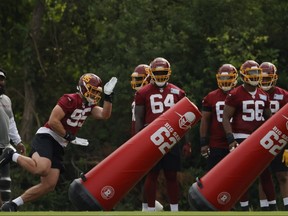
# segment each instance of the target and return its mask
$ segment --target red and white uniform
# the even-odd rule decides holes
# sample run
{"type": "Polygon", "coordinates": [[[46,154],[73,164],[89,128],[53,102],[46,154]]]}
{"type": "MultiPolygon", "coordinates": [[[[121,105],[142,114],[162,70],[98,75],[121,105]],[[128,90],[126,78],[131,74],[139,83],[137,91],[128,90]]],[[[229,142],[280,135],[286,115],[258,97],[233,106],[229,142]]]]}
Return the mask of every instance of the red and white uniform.
{"type": "Polygon", "coordinates": [[[285,105],[288,101],[288,92],[285,90],[279,87],[275,86],[274,89],[274,91],[270,93],[267,92],[269,96],[270,102],[270,107],[272,114],[274,114],[285,105]]]}
{"type": "Polygon", "coordinates": [[[254,132],[257,128],[263,124],[264,120],[263,114],[265,109],[270,108],[270,101],[268,95],[262,89],[258,88],[253,93],[246,91],[242,85],[230,91],[227,97],[226,96],[225,104],[235,108],[235,112],[233,116],[232,124],[232,128],[233,134],[235,139],[244,139],[254,132]]]}
{"type": "Polygon", "coordinates": [[[213,148],[228,148],[225,132],[222,125],[223,117],[223,112],[227,93],[220,89],[218,89],[211,92],[206,95],[202,101],[202,110],[207,112],[211,112],[210,133],[209,131],[210,136],[209,141],[209,146],[213,148]]]}
{"type": "MultiPolygon", "coordinates": [[[[76,135],[78,131],[82,126],[87,117],[90,115],[92,110],[95,105],[88,105],[88,103],[83,103],[83,101],[80,95],[76,93],[72,94],[65,94],[58,100],[57,104],[62,108],[65,113],[65,117],[61,120],[61,122],[64,127],[66,131],[70,131],[72,134],[76,135]]],[[[51,129],[47,121],[44,126],[38,129],[37,134],[42,133],[47,133],[51,135],[55,140],[59,142],[60,145],[65,146],[69,143],[68,142],[67,140],[60,136],[51,129]]]]}
{"type": "Polygon", "coordinates": [[[176,86],[170,83],[166,83],[168,84],[163,88],[160,88],[151,83],[146,85],[136,92],[135,97],[135,105],[141,105],[145,106],[145,126],[152,122],[154,120],[184,97],[185,97],[185,91],[176,86]]]}

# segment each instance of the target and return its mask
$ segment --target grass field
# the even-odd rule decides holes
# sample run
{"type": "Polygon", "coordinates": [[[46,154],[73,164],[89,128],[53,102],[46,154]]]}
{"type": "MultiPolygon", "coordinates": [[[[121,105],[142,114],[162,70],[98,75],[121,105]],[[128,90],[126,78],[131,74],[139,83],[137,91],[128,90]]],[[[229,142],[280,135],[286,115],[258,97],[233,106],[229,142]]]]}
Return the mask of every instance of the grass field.
{"type": "Polygon", "coordinates": [[[239,212],[235,211],[225,212],[209,212],[191,211],[169,212],[152,212],[130,211],[119,211],[95,212],[77,212],[79,211],[71,212],[64,212],[56,211],[42,212],[38,211],[40,212],[0,212],[0,216],[56,216],[110,216],[167,216],[222,216],[258,216],[287,216],[288,214],[286,211],[280,211],[260,212],[262,211],[254,212],[239,212]]]}

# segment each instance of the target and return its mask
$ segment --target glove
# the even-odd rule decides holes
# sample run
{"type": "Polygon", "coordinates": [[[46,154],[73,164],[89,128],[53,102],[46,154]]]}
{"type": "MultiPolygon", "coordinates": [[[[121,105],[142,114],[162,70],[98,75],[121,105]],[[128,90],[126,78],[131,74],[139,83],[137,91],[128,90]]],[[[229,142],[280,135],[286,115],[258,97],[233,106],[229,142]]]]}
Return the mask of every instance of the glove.
{"type": "Polygon", "coordinates": [[[286,165],[284,166],[288,167],[288,149],[285,149],[282,156],[282,162],[286,165]]]}
{"type": "Polygon", "coordinates": [[[206,159],[209,157],[210,153],[210,149],[208,145],[204,146],[202,146],[201,149],[201,156],[205,158],[206,159]]]}
{"type": "Polygon", "coordinates": [[[192,143],[188,142],[184,144],[182,149],[182,153],[185,158],[186,158],[190,157],[192,153],[191,144],[192,143]]]}
{"type": "Polygon", "coordinates": [[[70,141],[75,140],[76,136],[75,138],[75,134],[74,136],[70,131],[66,131],[66,133],[64,137],[63,138],[70,142],[70,141]]]}
{"type": "Polygon", "coordinates": [[[112,77],[109,82],[107,82],[104,86],[104,94],[109,95],[111,95],[113,92],[113,90],[117,82],[117,78],[116,77],[112,77]]]}
{"type": "Polygon", "coordinates": [[[87,146],[89,145],[89,141],[86,139],[76,137],[74,140],[73,140],[69,142],[76,145],[87,146]]]}

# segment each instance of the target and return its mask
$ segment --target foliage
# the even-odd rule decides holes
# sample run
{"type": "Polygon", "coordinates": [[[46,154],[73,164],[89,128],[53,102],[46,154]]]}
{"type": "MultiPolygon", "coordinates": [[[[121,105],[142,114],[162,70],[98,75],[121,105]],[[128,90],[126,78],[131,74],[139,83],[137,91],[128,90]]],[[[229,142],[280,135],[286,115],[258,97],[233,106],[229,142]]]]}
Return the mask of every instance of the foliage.
{"type": "MultiPolygon", "coordinates": [[[[286,42],[288,15],[288,2],[279,0],[238,1],[234,0],[157,0],[89,0],[85,1],[63,0],[32,0],[22,1],[1,0],[0,5],[0,67],[8,71],[8,93],[12,99],[16,120],[25,143],[29,144],[34,133],[48,118],[50,112],[62,94],[76,91],[77,80],[82,73],[91,72],[98,74],[105,84],[113,75],[119,79],[115,92],[112,118],[104,122],[88,120],[78,136],[90,139],[91,143],[87,149],[74,146],[68,148],[65,158],[67,162],[67,173],[60,182],[59,189],[37,202],[29,204],[27,209],[44,210],[55,209],[69,210],[71,206],[67,200],[67,188],[72,179],[78,177],[80,171],[87,171],[102,160],[114,150],[130,138],[130,106],[133,96],[130,84],[130,75],[137,64],[148,63],[156,57],[162,56],[168,59],[172,66],[172,76],[171,81],[185,90],[188,98],[200,108],[202,98],[210,91],[216,88],[215,73],[223,63],[232,63],[238,68],[246,59],[253,59],[259,62],[270,61],[277,65],[280,76],[278,84],[287,89],[287,72],[288,46],[286,42]]],[[[198,125],[189,132],[193,145],[193,157],[184,163],[183,175],[194,177],[203,174],[206,161],[200,157],[199,150],[198,125]]],[[[25,182],[20,185],[14,184],[15,195],[27,188],[29,184],[38,180],[15,167],[13,174],[13,182],[25,182]]],[[[139,207],[138,191],[127,196],[129,206],[119,204],[118,209],[134,209],[139,207]]],[[[190,182],[182,181],[183,193],[187,192],[190,182]]],[[[183,198],[182,208],[187,208],[187,202],[183,198]]]]}

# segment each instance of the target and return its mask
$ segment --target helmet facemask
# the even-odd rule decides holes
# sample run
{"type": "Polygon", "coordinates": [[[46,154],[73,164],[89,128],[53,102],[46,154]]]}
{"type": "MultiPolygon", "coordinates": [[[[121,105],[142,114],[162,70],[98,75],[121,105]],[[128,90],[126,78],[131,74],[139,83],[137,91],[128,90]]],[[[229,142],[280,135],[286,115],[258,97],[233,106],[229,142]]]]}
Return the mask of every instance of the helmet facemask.
{"type": "Polygon", "coordinates": [[[257,67],[250,67],[252,68],[248,68],[241,70],[240,69],[240,74],[242,75],[241,79],[242,77],[243,82],[250,84],[252,86],[258,86],[261,81],[262,77],[262,69],[261,69],[257,67]]]}
{"type": "Polygon", "coordinates": [[[262,70],[262,78],[259,86],[265,91],[271,90],[270,89],[274,86],[275,86],[278,79],[277,70],[276,66],[270,62],[263,62],[260,66],[260,67],[262,70]]]}
{"type": "Polygon", "coordinates": [[[216,74],[216,76],[218,87],[224,91],[229,91],[237,85],[237,80],[238,74],[226,72],[223,72],[216,74]]]}
{"type": "Polygon", "coordinates": [[[157,70],[157,69],[153,71],[151,71],[151,77],[154,81],[155,84],[159,87],[163,87],[167,83],[169,79],[171,74],[171,70],[167,68],[161,68],[161,70],[157,70]]]}
{"type": "Polygon", "coordinates": [[[172,71],[171,70],[170,64],[166,59],[161,57],[157,57],[150,63],[150,67],[149,74],[154,83],[159,87],[164,87],[168,81],[170,77],[172,71]]]}
{"type": "Polygon", "coordinates": [[[82,96],[84,97],[89,104],[90,105],[97,105],[101,99],[102,89],[101,85],[102,83],[102,82],[100,78],[94,74],[87,73],[89,74],[84,74],[80,79],[77,88],[82,96]]]}
{"type": "Polygon", "coordinates": [[[276,74],[269,74],[264,72],[262,75],[262,80],[261,78],[260,86],[264,91],[268,91],[269,90],[274,86],[275,86],[278,78],[278,75],[276,74]]]}
{"type": "Polygon", "coordinates": [[[87,91],[83,94],[83,95],[88,102],[89,104],[94,105],[98,104],[101,99],[102,89],[102,87],[95,87],[89,84],[83,84],[86,85],[86,86],[87,91]]]}
{"type": "Polygon", "coordinates": [[[131,85],[132,89],[136,90],[136,91],[138,90],[145,85],[148,84],[148,79],[147,79],[148,77],[144,74],[140,74],[136,72],[133,72],[131,76],[131,85]]]}

